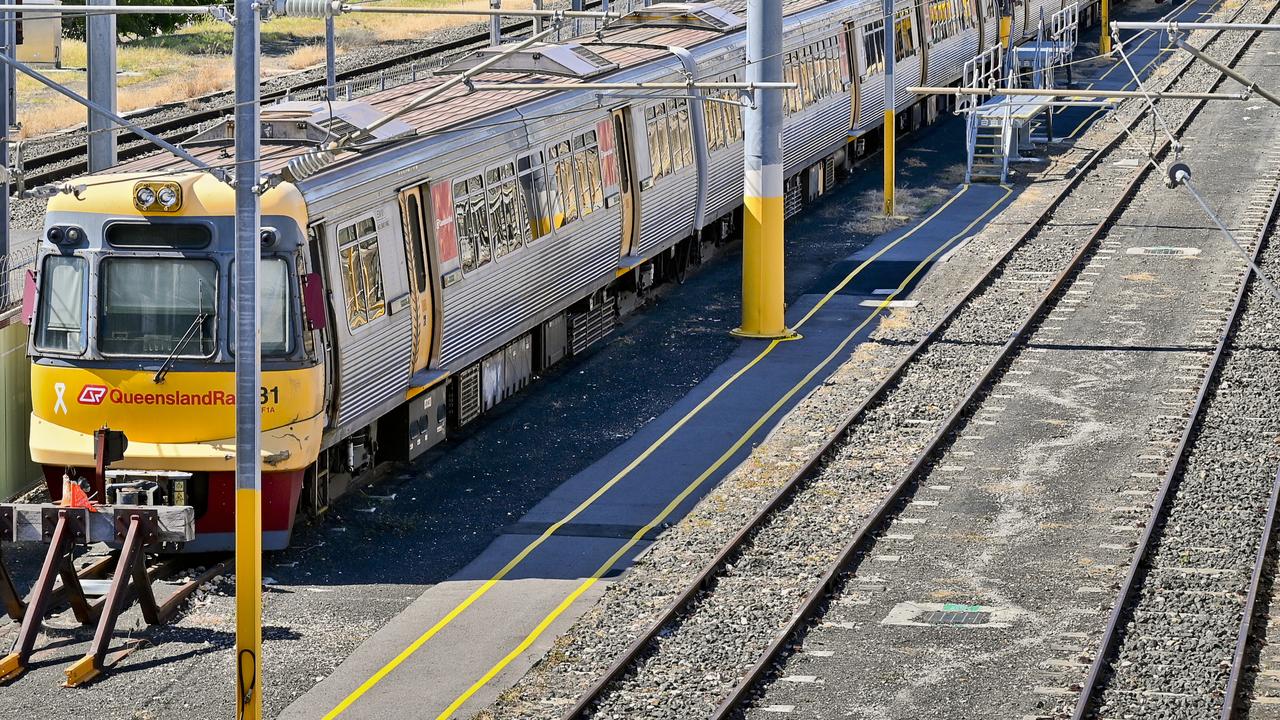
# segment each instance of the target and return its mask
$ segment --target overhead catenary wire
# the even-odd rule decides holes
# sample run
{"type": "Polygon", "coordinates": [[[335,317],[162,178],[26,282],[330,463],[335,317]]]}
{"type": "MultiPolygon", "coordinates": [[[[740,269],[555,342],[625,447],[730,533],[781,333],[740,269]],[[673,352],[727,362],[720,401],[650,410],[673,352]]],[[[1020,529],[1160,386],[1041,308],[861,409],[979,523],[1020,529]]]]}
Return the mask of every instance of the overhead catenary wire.
{"type": "Polygon", "coordinates": [[[1241,244],[1229,228],[1223,223],[1221,219],[1210,207],[1191,181],[1190,170],[1184,164],[1176,164],[1170,168],[1170,180],[1177,185],[1183,187],[1187,190],[1215,225],[1244,259],[1252,271],[1267,288],[1270,295],[1280,301],[1280,290],[1256,263],[1249,253],[1241,244]]]}

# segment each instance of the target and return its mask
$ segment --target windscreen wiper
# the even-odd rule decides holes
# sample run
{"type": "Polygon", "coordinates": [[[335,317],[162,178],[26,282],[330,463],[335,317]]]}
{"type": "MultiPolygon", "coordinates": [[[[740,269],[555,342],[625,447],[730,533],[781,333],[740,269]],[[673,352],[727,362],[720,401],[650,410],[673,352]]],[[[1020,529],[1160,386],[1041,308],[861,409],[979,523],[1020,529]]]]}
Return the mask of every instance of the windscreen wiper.
{"type": "Polygon", "coordinates": [[[194,319],[178,343],[165,360],[160,367],[153,378],[153,382],[157,384],[163,383],[164,379],[171,368],[177,356],[185,347],[195,335],[205,320],[209,317],[209,313],[200,313],[194,319]]]}

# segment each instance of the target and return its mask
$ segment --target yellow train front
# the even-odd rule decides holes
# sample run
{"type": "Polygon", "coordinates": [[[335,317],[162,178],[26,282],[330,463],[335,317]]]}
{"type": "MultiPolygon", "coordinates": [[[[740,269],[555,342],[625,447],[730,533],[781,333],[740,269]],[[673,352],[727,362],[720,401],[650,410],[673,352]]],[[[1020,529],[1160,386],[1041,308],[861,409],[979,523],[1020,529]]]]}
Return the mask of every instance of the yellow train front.
{"type": "MultiPolygon", "coordinates": [[[[233,548],[234,494],[233,254],[234,190],[206,173],[155,176],[111,175],[90,178],[78,195],[61,195],[50,201],[36,272],[28,290],[34,301],[29,350],[32,357],[31,456],[42,467],[53,499],[61,498],[63,473],[103,493],[95,502],[189,505],[195,508],[196,540],[183,548],[191,552],[233,548]],[[95,432],[105,427],[126,433],[128,451],[99,478],[95,466],[95,432]]],[[[299,261],[306,242],[307,210],[300,194],[287,183],[264,194],[260,294],[263,370],[261,387],[264,524],[264,548],[287,547],[306,469],[316,461],[323,431],[324,361],[310,341],[299,261]]]]}

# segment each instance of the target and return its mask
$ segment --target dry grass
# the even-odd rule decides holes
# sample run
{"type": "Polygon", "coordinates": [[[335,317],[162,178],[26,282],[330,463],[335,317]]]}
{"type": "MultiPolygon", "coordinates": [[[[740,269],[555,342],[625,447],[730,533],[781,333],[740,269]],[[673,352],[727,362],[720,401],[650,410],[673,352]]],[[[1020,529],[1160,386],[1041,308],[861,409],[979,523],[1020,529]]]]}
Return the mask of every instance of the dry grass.
{"type": "MultiPolygon", "coordinates": [[[[229,59],[232,37],[230,26],[207,18],[169,35],[121,43],[118,50],[118,108],[121,113],[231,89],[234,75],[229,59]]],[[[417,39],[443,29],[484,21],[482,16],[405,15],[401,14],[355,14],[337,19],[338,54],[384,42],[417,39]]],[[[263,25],[262,75],[270,76],[320,65],[324,62],[323,21],[303,18],[279,18],[263,25]]],[[[18,137],[29,138],[84,124],[88,116],[82,106],[55,93],[25,75],[18,81],[18,118],[22,126],[18,137]]],[[[81,94],[87,92],[83,73],[87,52],[83,41],[63,40],[63,71],[52,71],[47,76],[81,94]]],[[[395,6],[413,7],[488,8],[487,0],[395,0],[395,6]]],[[[532,0],[505,0],[504,7],[516,9],[532,8],[532,0]]]]}
{"type": "MultiPolygon", "coordinates": [[[[322,43],[303,46],[286,57],[285,63],[288,68],[298,70],[323,64],[325,60],[326,50],[322,43]]],[[[338,46],[335,54],[340,55],[345,52],[345,47],[338,46]]]]}

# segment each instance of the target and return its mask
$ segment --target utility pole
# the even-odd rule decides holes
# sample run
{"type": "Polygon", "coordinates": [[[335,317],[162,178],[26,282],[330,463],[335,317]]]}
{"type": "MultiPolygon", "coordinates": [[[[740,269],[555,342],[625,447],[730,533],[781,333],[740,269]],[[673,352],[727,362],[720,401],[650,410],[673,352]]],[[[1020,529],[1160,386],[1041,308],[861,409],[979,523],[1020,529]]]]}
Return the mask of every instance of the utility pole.
{"type": "MultiPolygon", "coordinates": [[[[739,336],[762,338],[784,338],[796,335],[784,325],[784,220],[782,135],[783,127],[783,90],[755,89],[752,106],[744,109],[745,156],[742,324],[733,332],[739,336]]],[[[748,32],[746,62],[747,82],[783,82],[783,13],[779,0],[748,0],[747,9],[748,32]]]]}
{"type": "Polygon", "coordinates": [[[234,56],[235,68],[235,242],[234,246],[235,342],[236,509],[235,562],[236,588],[236,654],[235,663],[237,720],[260,720],[262,716],[262,542],[260,440],[261,414],[259,395],[261,367],[259,327],[260,198],[258,194],[260,117],[260,19],[256,0],[235,0],[234,56]]]}
{"type": "MultiPolygon", "coordinates": [[[[533,32],[536,34],[542,32],[544,19],[541,17],[535,17],[533,20],[533,32]]],[[[533,0],[533,9],[540,11],[543,9],[543,0],[533,0]]]]}
{"type": "MultiPolygon", "coordinates": [[[[490,16],[490,45],[496,47],[500,45],[502,40],[501,15],[494,14],[490,16]]],[[[501,9],[501,0],[490,0],[490,8],[496,11],[501,9]]]]}
{"type": "Polygon", "coordinates": [[[884,140],[883,156],[884,194],[883,213],[885,217],[894,217],[896,208],[895,199],[896,169],[896,99],[895,66],[896,57],[894,0],[883,0],[884,50],[885,75],[883,136],[884,140]]]}
{"type": "MultiPolygon", "coordinates": [[[[108,13],[93,13],[86,18],[88,100],[114,113],[117,109],[117,98],[116,15],[108,13]]],[[[88,141],[87,154],[88,168],[91,173],[101,172],[117,163],[115,124],[105,115],[90,110],[88,118],[88,141]]],[[[116,4],[114,0],[89,0],[90,6],[111,6],[116,4]]]]}
{"type": "MultiPolygon", "coordinates": [[[[7,64],[0,64],[0,182],[0,228],[0,273],[6,272],[9,265],[8,256],[11,252],[10,243],[9,167],[9,127],[14,124],[16,109],[16,78],[13,69],[7,64]]],[[[15,57],[17,15],[13,13],[0,13],[0,52],[10,57],[15,57]]]]}
{"type": "Polygon", "coordinates": [[[1110,55],[1112,48],[1110,30],[1110,0],[1100,0],[1100,21],[1101,29],[1100,46],[1099,50],[1101,55],[1110,55]]]}
{"type": "Polygon", "coordinates": [[[333,14],[326,14],[325,19],[326,63],[326,98],[330,101],[336,100],[336,37],[335,18],[333,14]]]}

